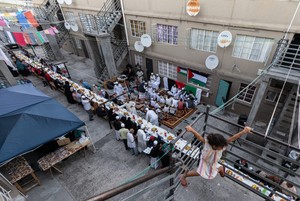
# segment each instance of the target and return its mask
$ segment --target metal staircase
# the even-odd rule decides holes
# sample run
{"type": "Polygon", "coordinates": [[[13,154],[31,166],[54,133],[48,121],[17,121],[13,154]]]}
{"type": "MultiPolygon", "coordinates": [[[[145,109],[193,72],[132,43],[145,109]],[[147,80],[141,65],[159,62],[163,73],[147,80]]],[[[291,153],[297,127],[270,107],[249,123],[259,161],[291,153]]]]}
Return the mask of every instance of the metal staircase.
{"type": "Polygon", "coordinates": [[[13,201],[12,196],[11,198],[10,192],[5,190],[1,185],[0,188],[0,200],[3,201],[13,201]]]}

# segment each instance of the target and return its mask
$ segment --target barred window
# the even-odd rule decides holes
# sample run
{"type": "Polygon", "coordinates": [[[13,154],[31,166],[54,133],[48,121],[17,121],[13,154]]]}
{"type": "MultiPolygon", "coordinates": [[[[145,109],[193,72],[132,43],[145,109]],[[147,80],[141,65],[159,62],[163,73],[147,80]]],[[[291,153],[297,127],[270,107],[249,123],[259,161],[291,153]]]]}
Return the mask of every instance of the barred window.
{"type": "Polygon", "coordinates": [[[217,46],[217,41],[218,35],[219,33],[215,31],[204,30],[198,29],[191,29],[190,49],[191,48],[197,50],[205,51],[210,52],[216,52],[217,46]]]}
{"type": "Polygon", "coordinates": [[[232,56],[234,57],[260,62],[266,62],[270,54],[274,41],[273,39],[257,37],[242,35],[237,35],[236,38],[235,42],[232,56]]]}
{"type": "Polygon", "coordinates": [[[77,50],[78,49],[82,49],[81,40],[77,38],[75,38],[75,42],[77,50]]]}
{"type": "Polygon", "coordinates": [[[140,37],[144,34],[146,33],[146,29],[145,22],[142,21],[130,20],[131,30],[132,36],[136,37],[140,37]]]}
{"type": "Polygon", "coordinates": [[[84,31],[90,32],[97,31],[98,31],[97,28],[97,22],[98,22],[96,17],[92,15],[88,14],[85,14],[79,13],[79,17],[84,31]]]}
{"type": "Polygon", "coordinates": [[[157,24],[157,42],[168,43],[168,44],[177,45],[178,43],[178,27],[176,26],[167,25],[157,24]]]}
{"type": "Polygon", "coordinates": [[[177,78],[177,66],[174,65],[167,62],[162,61],[158,61],[158,71],[160,76],[164,77],[168,77],[168,78],[176,80],[177,78]]]}
{"type": "Polygon", "coordinates": [[[136,65],[139,64],[139,66],[143,66],[143,56],[135,54],[135,63],[136,65]]]}
{"type": "Polygon", "coordinates": [[[243,89],[244,91],[240,94],[239,94],[237,98],[242,101],[247,103],[251,104],[254,97],[255,91],[256,91],[256,87],[254,86],[250,86],[247,88],[248,85],[244,83],[241,83],[239,90],[240,93],[243,89]]]}

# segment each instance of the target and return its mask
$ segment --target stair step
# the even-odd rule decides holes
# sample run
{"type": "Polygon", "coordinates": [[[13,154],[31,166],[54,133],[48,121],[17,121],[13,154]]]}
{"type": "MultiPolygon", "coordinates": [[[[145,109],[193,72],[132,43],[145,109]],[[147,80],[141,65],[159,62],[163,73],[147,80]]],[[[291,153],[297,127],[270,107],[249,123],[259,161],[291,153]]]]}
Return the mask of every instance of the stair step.
{"type": "Polygon", "coordinates": [[[278,135],[285,136],[288,134],[283,132],[279,131],[274,132],[278,135]]]}

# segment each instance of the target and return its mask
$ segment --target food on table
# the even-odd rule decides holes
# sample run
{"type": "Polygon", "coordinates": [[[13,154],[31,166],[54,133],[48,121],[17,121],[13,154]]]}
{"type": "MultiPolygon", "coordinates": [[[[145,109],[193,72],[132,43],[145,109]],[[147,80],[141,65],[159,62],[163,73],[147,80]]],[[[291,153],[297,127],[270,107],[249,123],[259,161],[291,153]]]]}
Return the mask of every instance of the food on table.
{"type": "Polygon", "coordinates": [[[127,116],[130,114],[128,112],[124,112],[124,115],[127,116]]]}
{"type": "Polygon", "coordinates": [[[256,190],[259,190],[259,187],[255,184],[254,183],[251,187],[256,190]]]}
{"type": "Polygon", "coordinates": [[[154,127],[150,130],[153,132],[156,132],[157,130],[158,129],[154,127]]]}
{"type": "Polygon", "coordinates": [[[144,123],[143,122],[142,118],[141,120],[140,118],[137,122],[140,124],[144,123]]]}
{"type": "Polygon", "coordinates": [[[280,201],[287,201],[285,199],[281,198],[280,201]]]}
{"type": "Polygon", "coordinates": [[[192,148],[190,146],[186,146],[185,149],[186,150],[190,150],[192,148]]]}
{"type": "Polygon", "coordinates": [[[168,136],[167,139],[167,140],[171,140],[170,141],[174,139],[172,136],[168,136]]]}
{"type": "Polygon", "coordinates": [[[226,173],[231,176],[233,175],[233,172],[232,171],[228,169],[227,171],[226,169],[226,173]]]}

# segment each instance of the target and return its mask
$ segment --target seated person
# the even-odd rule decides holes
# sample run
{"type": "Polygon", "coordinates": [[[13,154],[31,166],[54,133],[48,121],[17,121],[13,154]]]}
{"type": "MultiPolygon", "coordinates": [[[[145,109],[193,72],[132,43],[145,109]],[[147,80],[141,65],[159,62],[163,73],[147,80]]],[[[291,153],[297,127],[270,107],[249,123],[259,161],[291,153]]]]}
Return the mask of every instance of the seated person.
{"type": "Polygon", "coordinates": [[[166,105],[165,105],[162,111],[166,113],[169,113],[170,109],[170,106],[166,105]]]}
{"type": "Polygon", "coordinates": [[[283,193],[287,195],[291,195],[291,196],[293,195],[289,192],[291,192],[295,194],[296,194],[296,189],[294,185],[287,181],[283,181],[280,186],[283,187],[282,192],[283,193]],[[287,190],[284,190],[285,189],[287,190]]]}
{"type": "Polygon", "coordinates": [[[166,105],[172,106],[173,98],[169,96],[166,98],[166,105]]]}
{"type": "Polygon", "coordinates": [[[175,115],[177,110],[177,106],[176,108],[173,104],[170,108],[170,112],[169,113],[173,115],[175,115]]]}
{"type": "Polygon", "coordinates": [[[248,164],[246,160],[244,159],[241,159],[234,161],[238,164],[234,164],[234,168],[235,168],[240,171],[246,174],[248,174],[248,172],[244,169],[241,167],[248,168],[248,164]]]}
{"type": "Polygon", "coordinates": [[[80,84],[85,88],[89,90],[91,90],[91,86],[86,82],[82,80],[80,80],[80,84]]]}
{"type": "Polygon", "coordinates": [[[186,104],[188,109],[189,108],[193,109],[197,106],[195,106],[195,102],[193,98],[188,98],[186,104]]]}
{"type": "Polygon", "coordinates": [[[179,101],[177,99],[173,99],[172,101],[172,105],[174,105],[174,107],[178,107],[178,105],[179,101]]]}

